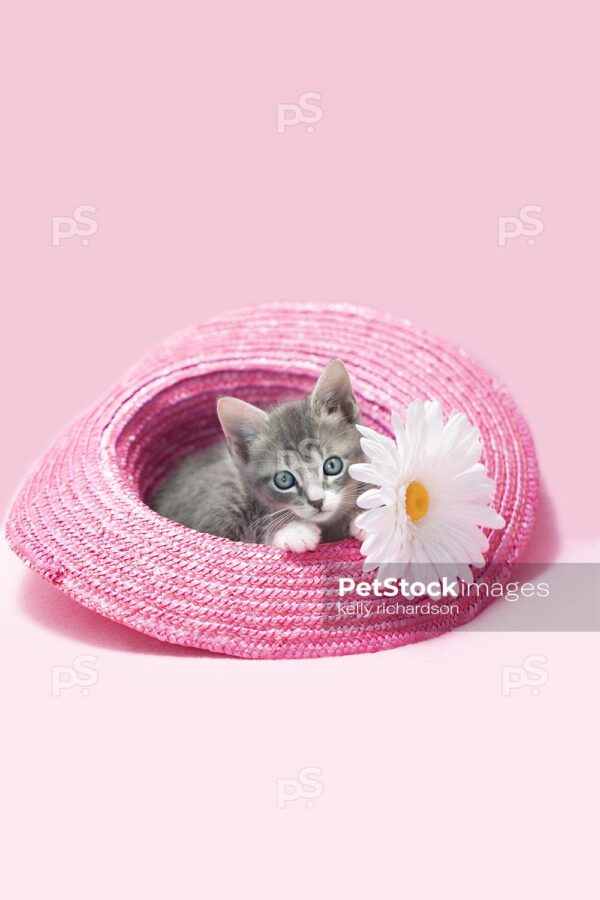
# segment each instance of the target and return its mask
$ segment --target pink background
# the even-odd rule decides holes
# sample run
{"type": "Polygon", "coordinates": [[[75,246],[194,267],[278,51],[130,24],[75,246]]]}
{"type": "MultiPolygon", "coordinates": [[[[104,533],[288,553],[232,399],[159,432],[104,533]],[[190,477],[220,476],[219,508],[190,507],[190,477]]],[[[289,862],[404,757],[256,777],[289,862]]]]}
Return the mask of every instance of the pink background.
{"type": "MultiPolygon", "coordinates": [[[[600,202],[597,26],[589,3],[418,4],[223,3],[203,12],[191,3],[20,3],[4,15],[0,64],[2,84],[2,377],[5,416],[0,497],[5,508],[25,473],[65,425],[162,336],[226,309],[281,298],[354,301],[412,319],[467,348],[508,384],[534,431],[545,485],[539,526],[529,556],[537,560],[598,558],[597,391],[598,206],[600,202]],[[77,236],[51,246],[51,217],[71,215],[78,204],[95,205],[98,230],[84,247],[77,236]],[[323,117],[310,134],[302,123],[277,133],[277,104],[320,92],[323,117]],[[526,205],[542,206],[543,230],[531,247],[524,236],[498,246],[498,216],[515,216],[526,205]]],[[[254,885],[266,896],[394,894],[430,898],[459,887],[463,897],[592,896],[591,790],[588,772],[597,759],[597,634],[460,634],[377,656],[307,662],[250,663],[198,655],[161,646],[80,609],[27,573],[2,545],[2,684],[5,697],[6,856],[1,878],[13,898],[184,894],[233,895],[254,885]],[[323,793],[311,809],[301,800],[276,808],[276,781],[308,765],[322,768],[323,793]],[[69,665],[82,653],[97,656],[98,679],[86,697],[79,687],[51,696],[51,667],[69,665]],[[537,696],[528,687],[502,697],[502,666],[520,664],[532,652],[546,656],[548,679],[537,696]]]]}

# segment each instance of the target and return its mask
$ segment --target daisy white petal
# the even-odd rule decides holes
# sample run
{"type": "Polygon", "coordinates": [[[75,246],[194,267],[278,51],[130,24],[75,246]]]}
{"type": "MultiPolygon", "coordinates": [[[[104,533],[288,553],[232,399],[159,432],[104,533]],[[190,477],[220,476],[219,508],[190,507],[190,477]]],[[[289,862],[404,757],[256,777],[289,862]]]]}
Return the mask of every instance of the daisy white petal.
{"type": "Polygon", "coordinates": [[[402,460],[408,455],[409,448],[403,421],[397,412],[392,412],[391,419],[396,441],[397,449],[402,460]]]}
{"type": "Polygon", "coordinates": [[[385,470],[389,471],[391,477],[398,472],[398,463],[397,454],[390,452],[390,450],[380,443],[364,438],[360,442],[361,448],[366,456],[370,458],[374,465],[385,470]]]}
{"type": "Polygon", "coordinates": [[[443,414],[441,404],[437,401],[425,401],[425,416],[428,433],[428,440],[430,451],[437,450],[443,434],[443,414]]]}
{"type": "Polygon", "coordinates": [[[357,463],[350,465],[348,470],[351,477],[358,481],[376,485],[380,485],[381,483],[373,465],[362,463],[357,463]]]}
{"type": "Polygon", "coordinates": [[[376,576],[379,581],[382,582],[386,579],[400,579],[403,577],[406,570],[406,564],[399,563],[397,564],[386,564],[380,565],[376,576]]]}
{"type": "Polygon", "coordinates": [[[493,495],[495,488],[494,482],[486,476],[482,477],[477,473],[463,477],[455,477],[451,486],[457,497],[460,497],[462,502],[468,502],[472,499],[475,501],[480,501],[484,498],[489,500],[493,495]]]}
{"type": "Polygon", "coordinates": [[[380,434],[367,426],[361,425],[356,425],[355,427],[363,437],[376,442],[379,442],[393,454],[396,450],[396,446],[394,442],[390,437],[380,434]]]}
{"type": "Polygon", "coordinates": [[[456,505],[456,514],[466,519],[475,525],[495,529],[502,528],[505,524],[505,520],[494,510],[491,507],[473,503],[465,503],[456,505]]]}
{"type": "Polygon", "coordinates": [[[369,533],[361,545],[361,552],[365,557],[370,557],[374,554],[384,557],[386,548],[390,542],[389,534],[375,531],[369,533]]]}
{"type": "Polygon", "coordinates": [[[364,509],[371,509],[383,505],[383,494],[381,488],[372,488],[359,495],[356,501],[357,507],[364,509]]]}
{"type": "Polygon", "coordinates": [[[424,403],[420,401],[414,401],[407,409],[405,430],[411,455],[417,458],[423,453],[427,437],[424,403]]]}
{"type": "Polygon", "coordinates": [[[396,491],[386,485],[372,488],[359,495],[356,501],[358,507],[365,509],[369,509],[384,505],[393,505],[396,501],[396,491]]]}
{"type": "Polygon", "coordinates": [[[377,508],[368,510],[359,514],[356,518],[356,525],[359,527],[369,531],[376,531],[386,529],[393,530],[395,522],[395,512],[392,507],[386,506],[381,506],[377,508]]]}

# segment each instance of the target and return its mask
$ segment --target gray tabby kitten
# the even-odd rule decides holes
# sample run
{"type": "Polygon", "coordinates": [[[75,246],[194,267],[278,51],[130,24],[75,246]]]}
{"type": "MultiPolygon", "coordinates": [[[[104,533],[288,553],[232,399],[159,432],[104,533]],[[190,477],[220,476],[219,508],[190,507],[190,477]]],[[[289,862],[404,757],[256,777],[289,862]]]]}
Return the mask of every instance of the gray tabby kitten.
{"type": "Polygon", "coordinates": [[[359,420],[359,412],[347,371],[340,359],[334,359],[324,369],[311,395],[281,405],[267,412],[241,400],[230,397],[221,398],[217,405],[217,412],[227,443],[188,456],[158,490],[150,504],[156,512],[191,528],[227,538],[265,544],[294,552],[314,550],[319,543],[339,540],[352,535],[363,539],[353,521],[357,513],[356,498],[364,487],[349,477],[348,466],[363,459],[356,424],[359,420]]]}

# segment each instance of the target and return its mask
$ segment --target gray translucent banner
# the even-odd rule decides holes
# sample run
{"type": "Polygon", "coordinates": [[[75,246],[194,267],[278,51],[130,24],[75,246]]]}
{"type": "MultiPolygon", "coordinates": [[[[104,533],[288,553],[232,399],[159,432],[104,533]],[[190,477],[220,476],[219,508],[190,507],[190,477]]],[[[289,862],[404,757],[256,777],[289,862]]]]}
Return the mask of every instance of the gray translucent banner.
{"type": "Polygon", "coordinates": [[[389,627],[451,619],[473,631],[564,631],[591,632],[600,630],[600,563],[517,564],[510,572],[485,573],[478,583],[468,585],[450,578],[445,579],[443,591],[438,582],[439,567],[421,570],[419,582],[403,583],[397,578],[379,582],[375,574],[362,575],[353,564],[336,563],[322,567],[323,622],[333,628],[355,628],[361,623],[389,627]],[[468,623],[472,611],[483,606],[487,607],[468,623]]]}

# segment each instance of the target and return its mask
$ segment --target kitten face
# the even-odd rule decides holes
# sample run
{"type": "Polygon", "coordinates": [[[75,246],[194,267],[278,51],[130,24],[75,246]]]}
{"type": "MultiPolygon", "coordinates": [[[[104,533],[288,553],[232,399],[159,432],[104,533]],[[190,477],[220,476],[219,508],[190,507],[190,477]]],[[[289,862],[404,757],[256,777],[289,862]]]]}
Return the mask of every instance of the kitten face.
{"type": "Polygon", "coordinates": [[[315,415],[310,398],[283,405],[271,413],[266,431],[258,435],[250,450],[246,471],[265,504],[272,508],[287,508],[300,518],[312,520],[316,523],[325,522],[354,505],[358,485],[348,476],[348,466],[362,457],[357,432],[353,424],[336,414],[315,415]]]}
{"type": "Polygon", "coordinates": [[[359,414],[347,372],[340,360],[333,360],[323,372],[312,394],[300,400],[286,403],[267,413],[234,398],[223,398],[218,405],[218,413],[233,457],[248,489],[270,510],[288,510],[291,516],[312,521],[318,525],[354,511],[359,485],[348,474],[349,465],[363,459],[356,424],[359,414]]]}

